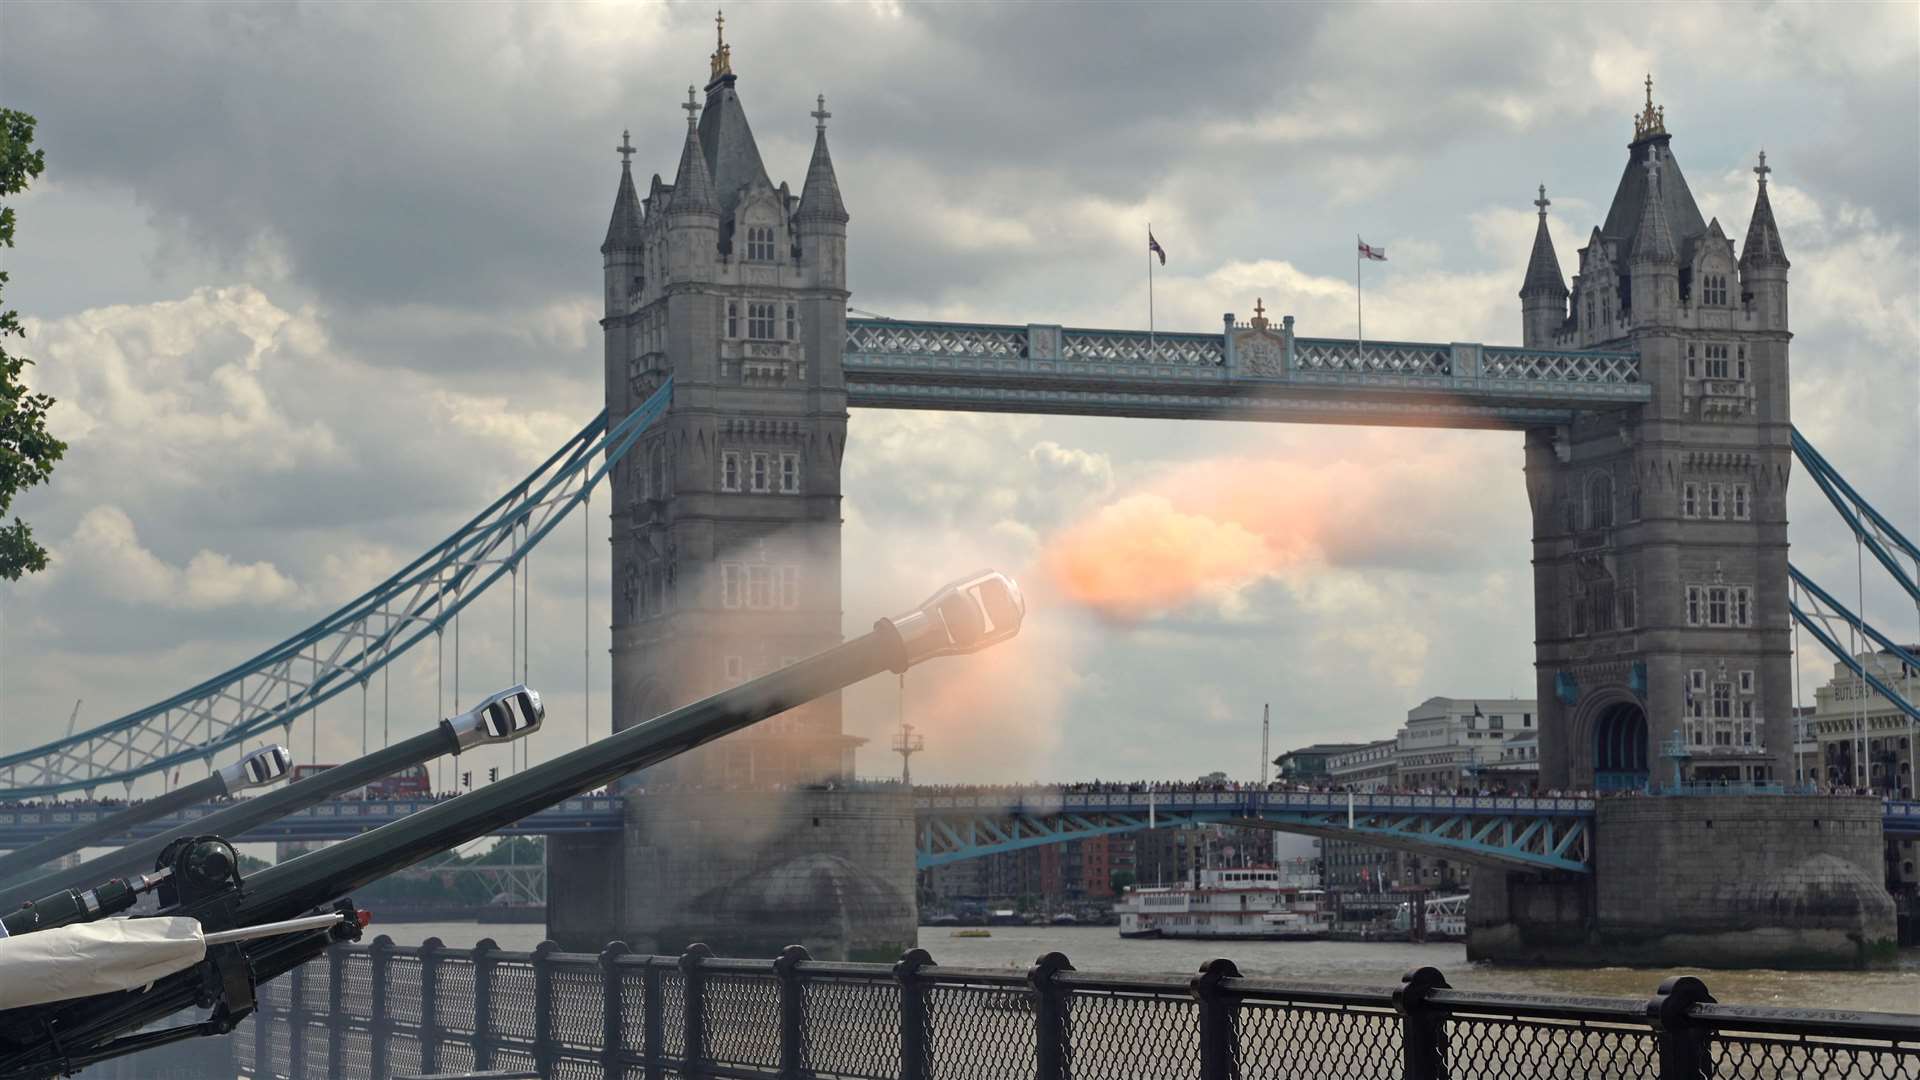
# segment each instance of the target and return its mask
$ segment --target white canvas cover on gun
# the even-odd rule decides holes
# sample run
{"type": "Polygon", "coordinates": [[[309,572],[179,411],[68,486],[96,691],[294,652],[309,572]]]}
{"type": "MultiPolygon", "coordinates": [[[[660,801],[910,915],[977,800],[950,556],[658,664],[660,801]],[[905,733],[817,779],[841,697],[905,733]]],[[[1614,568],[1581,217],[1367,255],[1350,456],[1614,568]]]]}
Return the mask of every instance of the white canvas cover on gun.
{"type": "Polygon", "coordinates": [[[206,946],[199,923],[190,917],[109,919],[0,938],[0,1010],[95,995],[139,987],[199,962],[205,955],[206,946]]]}
{"type": "Polygon", "coordinates": [[[206,934],[195,919],[180,917],[113,918],[0,938],[0,1011],[141,987],[162,977],[188,968],[204,959],[207,946],[328,928],[344,920],[337,912],[206,934]]]}

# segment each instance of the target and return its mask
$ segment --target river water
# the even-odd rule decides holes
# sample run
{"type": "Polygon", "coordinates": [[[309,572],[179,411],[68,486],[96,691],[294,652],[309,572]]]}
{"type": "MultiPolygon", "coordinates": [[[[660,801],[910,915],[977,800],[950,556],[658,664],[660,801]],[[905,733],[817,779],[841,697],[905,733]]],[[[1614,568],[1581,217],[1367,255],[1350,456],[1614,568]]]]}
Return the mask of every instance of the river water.
{"type": "MultiPolygon", "coordinates": [[[[1063,952],[1077,969],[1090,972],[1187,974],[1214,957],[1226,956],[1246,975],[1354,986],[1393,986],[1407,970],[1422,966],[1438,967],[1455,988],[1646,998],[1668,974],[1691,974],[1701,978],[1720,1002],[1920,1013],[1920,950],[1903,950],[1895,968],[1855,972],[1800,972],[1757,970],[1508,967],[1468,964],[1462,943],[1216,942],[1120,939],[1113,927],[993,927],[989,938],[956,938],[949,927],[921,927],[919,943],[937,962],[955,966],[1024,969],[1044,952],[1063,952]]],[[[403,945],[415,945],[434,935],[449,947],[467,947],[488,936],[505,950],[532,950],[545,935],[541,924],[374,923],[368,934],[384,933],[403,945]]]]}

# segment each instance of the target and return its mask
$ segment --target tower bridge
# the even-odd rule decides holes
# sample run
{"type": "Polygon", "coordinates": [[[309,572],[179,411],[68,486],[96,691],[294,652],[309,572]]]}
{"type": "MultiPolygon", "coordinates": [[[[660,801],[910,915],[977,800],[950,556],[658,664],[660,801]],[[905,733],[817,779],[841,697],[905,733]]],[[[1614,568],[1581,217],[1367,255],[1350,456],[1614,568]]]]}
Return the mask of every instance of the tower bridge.
{"type": "MultiPolygon", "coordinates": [[[[1795,453],[1881,564],[1920,602],[1920,551],[1880,516],[1790,426],[1788,262],[1768,196],[1764,155],[1743,243],[1699,213],[1650,86],[1603,224],[1591,228],[1569,283],[1548,232],[1545,190],[1519,299],[1521,344],[1356,341],[1306,336],[1290,317],[1223,315],[1217,332],[1169,333],[1024,322],[965,324],[847,317],[849,214],[828,146],[826,100],[815,99],[813,147],[798,194],[770,179],[750,127],[728,45],[716,43],[703,96],[692,86],[673,180],[636,181],[627,140],[603,245],[605,411],[546,464],[421,559],[304,633],[159,705],[0,761],[0,797],[36,797],[126,782],[239,747],[249,736],[283,729],[438,631],[478,592],[515,572],[556,521],[607,480],[613,564],[612,713],[621,729],[841,639],[841,476],[850,407],[1491,429],[1522,433],[1532,533],[1541,786],[1566,790],[1650,787],[1655,747],[1685,746],[1693,780],[1759,785],[1791,779],[1791,625],[1847,618],[1821,593],[1791,602],[1785,493],[1795,453]]],[[[661,794],[612,829],[556,836],[551,935],[592,948],[613,937],[664,952],[698,939],[749,951],[789,944],[752,940],[751,929],[796,904],[839,934],[815,955],[895,955],[914,935],[913,865],[1086,830],[1136,828],[1137,807],[923,813],[906,791],[805,790],[812,781],[854,775],[855,748],[833,695],[661,766],[661,794]]],[[[1839,960],[1891,936],[1891,905],[1878,881],[1879,802],[1876,800],[1599,800],[1589,821],[1541,811],[1532,823],[1473,807],[1372,808],[1367,825],[1391,843],[1466,847],[1522,872],[1475,889],[1475,939],[1494,952],[1537,959],[1670,945],[1710,954],[1729,930],[1783,929],[1763,947],[1839,960]],[[1781,929],[1776,915],[1815,895],[1827,898],[1813,924],[1781,929]],[[1673,899],[1667,923],[1642,920],[1649,880],[1673,899]],[[1725,878],[1754,883],[1730,900],[1725,878]]],[[[1302,831],[1336,827],[1339,807],[1224,807],[1302,831]]]]}

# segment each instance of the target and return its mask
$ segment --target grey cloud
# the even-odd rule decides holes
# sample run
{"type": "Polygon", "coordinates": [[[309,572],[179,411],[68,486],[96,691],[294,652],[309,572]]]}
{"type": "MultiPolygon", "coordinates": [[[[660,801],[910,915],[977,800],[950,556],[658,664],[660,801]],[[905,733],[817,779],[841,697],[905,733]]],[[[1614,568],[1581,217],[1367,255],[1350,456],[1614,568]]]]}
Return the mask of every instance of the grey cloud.
{"type": "MultiPolygon", "coordinates": [[[[1523,221],[1505,255],[1479,249],[1472,214],[1525,206],[1544,180],[1580,235],[1601,216],[1621,167],[1641,54],[1652,62],[1692,182],[1743,168],[1761,143],[1820,206],[1869,209],[1893,257],[1870,289],[1890,310],[1910,310],[1920,168],[1911,80],[1915,43],[1856,50],[1845,22],[1801,27],[1779,8],[1716,7],[1640,41],[1622,28],[1657,25],[1653,7],[899,5],[756,5],[729,16],[742,94],[775,182],[803,178],[814,93],[828,94],[834,152],[851,213],[854,303],[904,317],[951,310],[1003,322],[1144,323],[1144,278],[1133,208],[1153,213],[1174,280],[1196,283],[1229,260],[1283,259],[1320,280],[1349,281],[1352,232],[1418,239],[1439,253],[1435,289],[1523,260],[1532,223],[1523,221]],[[1024,230],[1018,243],[955,234],[954,217],[1024,230]],[[1832,60],[1852,51],[1883,58],[1851,71],[1832,60]]],[[[599,406],[598,249],[618,169],[611,147],[631,127],[641,176],[672,173],[685,119],[675,106],[705,70],[709,11],[685,7],[10,6],[0,97],[41,117],[49,184],[24,204],[13,301],[50,317],[109,302],[176,300],[198,285],[254,282],[283,310],[309,305],[327,340],[322,357],[275,358],[261,377],[288,414],[329,429],[342,451],[272,472],[244,439],[192,460],[196,482],[161,483],[136,438],[78,443],[53,485],[22,503],[50,537],[65,537],[95,505],[120,505],[154,554],[179,567],[203,547],[323,590],[328,561],[378,547],[404,561],[497,494],[526,468],[515,450],[447,424],[435,391],[511,400],[580,423],[599,406]],[[554,330],[578,306],[578,336],[554,330]]],[[[1364,612],[1329,615],[1271,580],[1248,588],[1243,622],[1186,609],[1147,629],[1091,631],[1074,615],[1081,686],[1064,704],[1062,772],[1115,772],[1140,759],[1182,774],[1246,759],[1231,722],[1189,711],[1203,694],[1250,727],[1258,701],[1272,699],[1300,740],[1380,734],[1426,693],[1526,692],[1532,631],[1517,447],[1486,453],[1488,496],[1463,507],[1409,506],[1428,532],[1342,534],[1342,572],[1374,580],[1364,612]],[[1424,675],[1415,693],[1384,682],[1373,665],[1399,640],[1424,675]],[[1169,724],[1206,732],[1163,756],[1169,724]],[[1349,620],[1365,633],[1359,645],[1326,635],[1349,620]]],[[[1081,478],[1027,460],[1036,442],[1108,455],[1117,494],[1151,483],[1168,461],[1243,455],[1262,441],[1253,426],[973,417],[902,467],[864,455],[894,417],[856,413],[850,430],[848,566],[869,567],[971,537],[1007,556],[1019,545],[987,531],[1003,517],[1046,535],[1103,497],[1081,478]]],[[[57,584],[8,596],[6,745],[57,731],[83,686],[89,708],[146,703],[281,638],[314,610],[164,611],[57,584]]],[[[1783,214],[1795,266],[1797,414],[1860,485],[1906,523],[1920,520],[1911,333],[1864,329],[1805,307],[1814,260],[1783,214]]],[[[535,571],[554,591],[533,669],[578,683],[580,599],[577,521],[535,571]]],[[[1841,575],[1853,554],[1806,483],[1794,485],[1795,560],[1841,575]]],[[[592,660],[604,680],[607,578],[602,502],[591,530],[592,660]]],[[[925,586],[902,571],[849,585],[848,618],[856,623],[925,586]]],[[[1497,310],[1457,311],[1448,326],[1517,328],[1517,271],[1497,310]]],[[[467,681],[500,667],[505,645],[476,634],[469,621],[467,681]]],[[[1401,258],[1369,272],[1369,326],[1375,293],[1425,270],[1401,258]]],[[[1252,295],[1210,298],[1199,330],[1252,295]]],[[[1330,307],[1308,334],[1345,334],[1330,307]]]]}

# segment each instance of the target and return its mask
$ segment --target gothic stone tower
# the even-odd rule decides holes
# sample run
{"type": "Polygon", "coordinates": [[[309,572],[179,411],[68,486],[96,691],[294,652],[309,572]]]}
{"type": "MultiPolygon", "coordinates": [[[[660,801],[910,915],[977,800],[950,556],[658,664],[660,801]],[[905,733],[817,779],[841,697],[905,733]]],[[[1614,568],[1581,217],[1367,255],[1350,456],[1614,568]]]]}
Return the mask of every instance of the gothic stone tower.
{"type": "MultiPolygon", "coordinates": [[[[689,87],[687,135],[672,186],[655,177],[638,200],[625,164],[605,247],[607,403],[611,422],[638,406],[670,374],[674,379],[673,406],[616,469],[613,489],[613,721],[618,730],[840,642],[840,462],[847,424],[840,358],[844,338],[846,213],[827,149],[822,99],[812,160],[800,198],[768,179],[736,89],[727,45],[716,51],[703,109],[689,87]]],[[[835,697],[803,707],[670,764],[650,780],[757,787],[817,781],[850,773],[855,740],[842,734],[839,700],[835,697]]]]}
{"type": "MultiPolygon", "coordinates": [[[[606,401],[614,424],[672,377],[672,403],[613,473],[613,716],[619,730],[840,643],[840,465],[848,422],[840,358],[845,338],[846,212],[826,143],[824,98],[817,101],[815,143],[801,195],[770,183],[738,95],[728,45],[717,42],[703,106],[688,87],[688,128],[672,185],[654,175],[643,198],[635,189],[624,139],[621,176],[604,245],[606,401]]],[[[700,940],[725,955],[771,956],[796,941],[820,957],[893,959],[915,939],[912,800],[902,791],[860,791],[821,782],[851,776],[856,739],[843,733],[838,696],[805,705],[657,767],[630,785],[626,828],[621,838],[554,838],[549,935],[570,947],[595,948],[616,937],[640,949],[675,951],[700,940]]]]}
{"type": "Polygon", "coordinates": [[[1606,222],[1590,234],[1569,293],[1547,232],[1545,189],[1532,256],[1521,293],[1524,343],[1533,348],[1634,350],[1654,400],[1636,413],[1581,414],[1569,429],[1529,431],[1525,467],[1533,519],[1538,693],[1541,712],[1541,782],[1544,787],[1605,788],[1671,783],[1676,765],[1692,780],[1790,780],[1790,663],[1785,492],[1790,462],[1787,262],[1767,197],[1764,153],[1751,222],[1739,256],[1717,220],[1704,223],[1674,157],[1662,110],[1652,106],[1652,82],[1606,222]]]}

